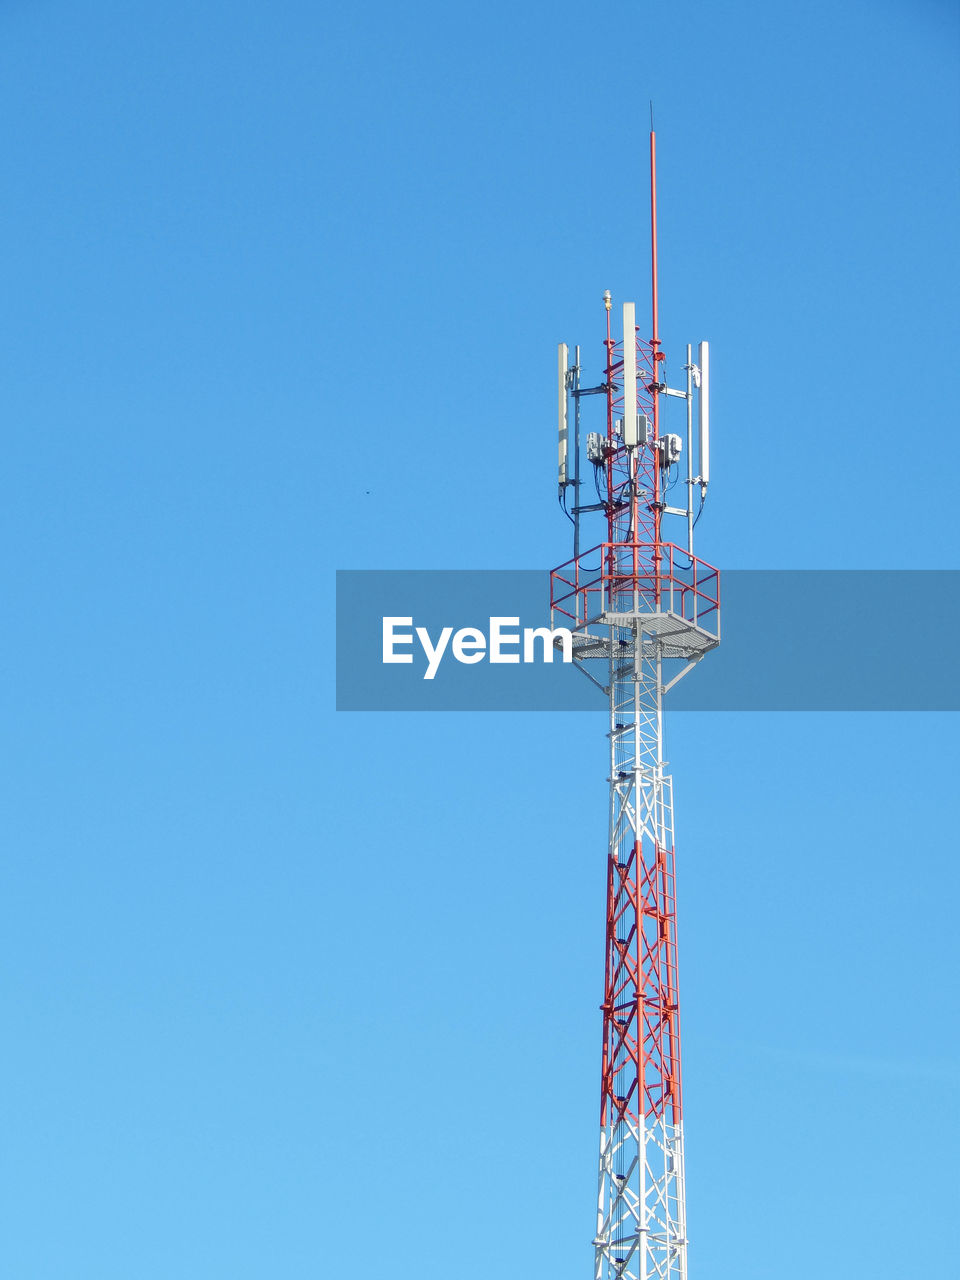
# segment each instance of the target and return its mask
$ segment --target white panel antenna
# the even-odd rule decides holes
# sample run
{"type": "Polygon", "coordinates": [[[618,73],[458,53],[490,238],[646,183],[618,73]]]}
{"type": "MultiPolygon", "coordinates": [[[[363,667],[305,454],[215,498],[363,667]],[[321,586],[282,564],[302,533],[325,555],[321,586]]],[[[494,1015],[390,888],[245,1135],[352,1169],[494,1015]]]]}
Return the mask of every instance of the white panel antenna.
{"type": "Polygon", "coordinates": [[[559,423],[558,480],[561,487],[568,483],[568,402],[567,389],[568,349],[566,344],[560,343],[558,350],[558,389],[559,399],[558,403],[559,423]]]}
{"type": "Polygon", "coordinates": [[[627,301],[623,306],[623,442],[629,448],[635,448],[638,443],[637,394],[636,380],[637,376],[635,304],[627,301]]]}
{"type": "Polygon", "coordinates": [[[700,375],[698,406],[700,483],[704,491],[709,482],[710,468],[709,431],[709,343],[703,340],[698,347],[698,360],[700,375]]]}

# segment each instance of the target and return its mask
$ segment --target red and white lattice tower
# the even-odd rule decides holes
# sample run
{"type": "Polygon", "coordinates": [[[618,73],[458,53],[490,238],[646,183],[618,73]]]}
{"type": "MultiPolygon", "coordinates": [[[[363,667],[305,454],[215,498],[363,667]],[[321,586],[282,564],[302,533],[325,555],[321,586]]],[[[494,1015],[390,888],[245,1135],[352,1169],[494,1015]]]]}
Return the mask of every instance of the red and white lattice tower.
{"type": "Polygon", "coordinates": [[[622,304],[622,336],[613,334],[611,295],[605,293],[606,331],[603,379],[599,386],[582,386],[579,347],[571,363],[565,344],[559,354],[560,500],[574,524],[574,558],[551,573],[552,624],[572,630],[576,663],[609,696],[609,806],[597,1225],[595,1239],[595,1280],[686,1280],[687,1264],[672,787],[663,756],[662,698],[719,640],[719,580],[717,570],[693,556],[694,491],[702,511],[709,479],[708,344],[699,344],[696,364],[687,346],[684,389],[669,388],[658,330],[655,135],[650,133],[652,307],[650,336],[640,336],[633,303],[622,304]],[[587,462],[596,482],[596,502],[581,495],[580,434],[582,409],[605,404],[605,423],[586,437],[587,462]],[[605,517],[606,538],[581,553],[581,522],[605,517]],[[684,548],[662,540],[663,518],[680,517],[687,524],[684,548]],[[666,409],[685,412],[686,437],[665,431],[666,409]],[[684,503],[667,501],[681,483],[681,458],[686,452],[684,503]],[[699,470],[693,472],[695,402],[699,470]]]}

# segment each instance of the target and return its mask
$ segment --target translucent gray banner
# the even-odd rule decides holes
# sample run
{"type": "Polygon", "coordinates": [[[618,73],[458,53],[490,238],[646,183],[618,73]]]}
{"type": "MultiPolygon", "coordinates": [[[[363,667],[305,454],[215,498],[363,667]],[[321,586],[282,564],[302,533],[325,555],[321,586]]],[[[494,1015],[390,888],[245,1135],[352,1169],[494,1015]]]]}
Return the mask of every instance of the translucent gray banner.
{"type": "MultiPolygon", "coordinates": [[[[960,710],[957,655],[960,632],[960,571],[763,571],[722,573],[722,642],[668,693],[666,707],[679,710],[960,710]]],[[[538,636],[529,641],[525,662],[523,630],[549,627],[549,574],[544,571],[348,571],[337,572],[337,709],[346,711],[595,710],[604,707],[604,694],[573,665],[543,661],[545,645],[538,636]],[[490,662],[492,619],[517,619],[516,625],[502,624],[501,662],[490,662]],[[412,660],[384,662],[384,618],[412,620],[393,624],[392,656],[412,660]],[[474,627],[480,637],[462,631],[474,627]]]]}

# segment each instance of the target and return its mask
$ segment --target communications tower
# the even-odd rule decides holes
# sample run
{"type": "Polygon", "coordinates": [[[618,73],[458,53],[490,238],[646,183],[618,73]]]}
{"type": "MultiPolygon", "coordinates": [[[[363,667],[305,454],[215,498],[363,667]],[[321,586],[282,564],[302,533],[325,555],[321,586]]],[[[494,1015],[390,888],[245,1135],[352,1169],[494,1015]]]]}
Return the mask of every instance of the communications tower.
{"type": "Polygon", "coordinates": [[[609,805],[597,1223],[595,1239],[595,1280],[687,1280],[687,1260],[672,789],[663,754],[662,698],[719,640],[719,572],[693,555],[694,529],[707,494],[709,479],[709,356],[707,342],[687,347],[682,388],[669,387],[658,327],[656,188],[656,139],[650,131],[651,305],[649,336],[641,336],[634,302],[622,303],[622,334],[615,335],[611,294],[604,294],[606,325],[602,379],[595,385],[583,385],[579,346],[572,361],[566,344],[559,346],[559,478],[561,505],[573,523],[574,558],[551,573],[551,624],[572,630],[574,660],[609,699],[609,805]],[[584,520],[605,521],[605,539],[584,552],[579,542],[584,520]],[[581,477],[581,418],[593,411],[599,419],[585,439],[588,484],[581,477]],[[684,522],[683,546],[662,540],[664,517],[684,522]],[[692,468],[695,417],[698,467],[692,468]],[[666,430],[676,410],[680,432],[666,430]]]}

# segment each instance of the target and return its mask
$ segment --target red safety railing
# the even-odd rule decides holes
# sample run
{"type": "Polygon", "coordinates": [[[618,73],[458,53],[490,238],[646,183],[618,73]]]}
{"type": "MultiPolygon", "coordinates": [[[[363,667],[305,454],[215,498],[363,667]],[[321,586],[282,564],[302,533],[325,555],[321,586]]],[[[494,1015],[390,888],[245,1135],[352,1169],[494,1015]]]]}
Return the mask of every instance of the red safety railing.
{"type": "Polygon", "coordinates": [[[601,621],[604,615],[631,613],[668,613],[685,620],[712,636],[719,637],[720,586],[718,569],[670,543],[618,543],[604,542],[551,571],[551,614],[556,625],[573,625],[573,629],[601,621]]]}

